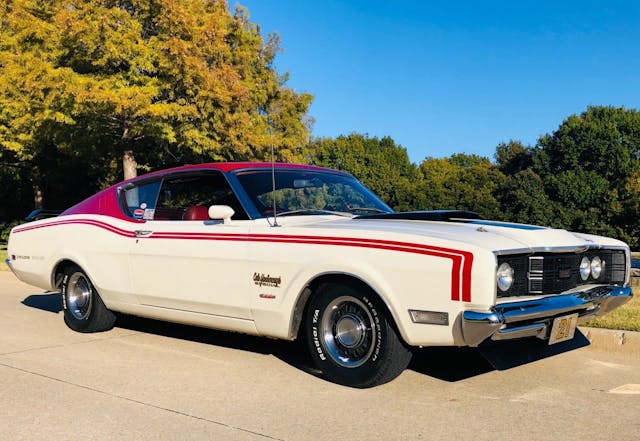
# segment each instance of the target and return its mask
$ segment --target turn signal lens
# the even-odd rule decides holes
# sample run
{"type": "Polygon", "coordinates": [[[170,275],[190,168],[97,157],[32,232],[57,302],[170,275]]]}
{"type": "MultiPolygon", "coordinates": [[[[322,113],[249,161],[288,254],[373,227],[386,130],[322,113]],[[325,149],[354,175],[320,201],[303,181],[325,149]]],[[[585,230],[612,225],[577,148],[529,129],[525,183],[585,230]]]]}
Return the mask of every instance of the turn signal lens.
{"type": "Polygon", "coordinates": [[[447,326],[449,323],[449,317],[447,312],[424,311],[418,310],[409,310],[411,318],[414,323],[423,323],[428,324],[443,325],[447,326]]]}
{"type": "Polygon", "coordinates": [[[600,276],[602,272],[604,266],[604,262],[602,261],[600,257],[596,256],[591,260],[590,269],[591,267],[591,274],[593,278],[594,279],[598,279],[600,276]]]}
{"type": "Polygon", "coordinates": [[[504,292],[510,289],[513,284],[514,280],[514,271],[512,267],[508,263],[504,262],[498,267],[497,274],[497,283],[500,290],[504,292]]]}
{"type": "Polygon", "coordinates": [[[585,281],[588,279],[591,272],[591,262],[587,256],[583,257],[581,261],[579,270],[580,276],[583,281],[585,281]]]}

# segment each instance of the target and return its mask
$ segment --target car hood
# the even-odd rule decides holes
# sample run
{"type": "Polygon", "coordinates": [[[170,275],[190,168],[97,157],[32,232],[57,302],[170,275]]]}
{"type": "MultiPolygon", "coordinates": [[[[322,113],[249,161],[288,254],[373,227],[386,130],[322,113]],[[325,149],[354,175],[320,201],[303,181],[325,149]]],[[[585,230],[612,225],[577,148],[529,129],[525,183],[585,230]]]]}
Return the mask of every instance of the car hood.
{"type": "Polygon", "coordinates": [[[449,241],[471,244],[494,252],[505,251],[521,251],[532,250],[541,251],[561,248],[572,249],[602,245],[626,246],[623,242],[603,237],[587,235],[569,232],[565,230],[530,225],[499,222],[483,220],[472,220],[457,222],[424,221],[420,220],[378,219],[355,218],[351,219],[328,220],[306,224],[305,227],[353,231],[354,235],[368,235],[375,233],[376,238],[383,238],[382,234],[396,234],[416,236],[422,238],[432,238],[449,241]]]}

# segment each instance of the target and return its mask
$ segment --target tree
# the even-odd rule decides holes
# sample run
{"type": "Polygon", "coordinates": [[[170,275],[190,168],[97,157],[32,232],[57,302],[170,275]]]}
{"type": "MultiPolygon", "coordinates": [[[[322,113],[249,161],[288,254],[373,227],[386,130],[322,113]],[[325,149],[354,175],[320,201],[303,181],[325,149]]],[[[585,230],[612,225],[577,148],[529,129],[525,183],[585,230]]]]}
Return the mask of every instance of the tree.
{"type": "Polygon", "coordinates": [[[32,190],[29,186],[27,179],[25,179],[28,175],[28,170],[23,164],[19,162],[13,152],[5,151],[0,150],[0,189],[0,208],[0,231],[3,224],[15,220],[14,213],[20,213],[25,216],[33,207],[32,196],[32,190]]]}
{"type": "Polygon", "coordinates": [[[508,143],[501,143],[496,148],[495,158],[499,169],[506,175],[514,175],[519,172],[529,169],[533,164],[533,150],[531,147],[525,146],[519,141],[510,140],[508,143]]]}
{"type": "MultiPolygon", "coordinates": [[[[556,207],[552,225],[574,230],[626,238],[634,246],[638,244],[637,234],[630,236],[628,230],[637,206],[638,193],[634,194],[635,178],[640,170],[640,112],[623,108],[598,106],[589,108],[581,115],[572,115],[565,119],[556,131],[541,137],[533,153],[533,170],[545,181],[545,192],[556,207]]],[[[638,231],[631,227],[631,232],[638,231]]]]}
{"type": "Polygon", "coordinates": [[[519,171],[512,175],[506,175],[503,181],[496,190],[496,198],[499,202],[504,220],[520,223],[542,225],[551,225],[555,223],[563,223],[564,219],[557,219],[558,214],[562,213],[549,198],[546,193],[544,183],[540,177],[532,169],[528,168],[519,171]]]}
{"type": "Polygon", "coordinates": [[[638,159],[640,159],[640,111],[606,106],[591,106],[581,115],[572,115],[565,119],[555,132],[542,136],[538,142],[535,154],[536,168],[548,175],[552,175],[566,171],[580,169],[592,171],[612,183],[614,187],[619,188],[630,174],[638,170],[638,159]]]}
{"type": "Polygon", "coordinates": [[[495,194],[504,179],[503,173],[487,158],[475,155],[461,154],[455,154],[448,158],[427,158],[419,165],[419,171],[422,177],[419,181],[418,193],[422,199],[421,206],[427,209],[454,209],[475,211],[488,218],[500,219],[504,217],[495,194]]]}
{"type": "Polygon", "coordinates": [[[329,138],[316,139],[308,147],[306,153],[306,161],[318,165],[343,170],[354,175],[396,210],[406,210],[415,208],[416,204],[415,196],[416,190],[415,182],[417,175],[415,166],[410,162],[405,148],[396,144],[390,137],[378,138],[360,134],[351,134],[333,139],[329,138]]]}
{"type": "Polygon", "coordinates": [[[224,0],[11,0],[0,7],[0,145],[25,161],[35,161],[47,148],[54,148],[62,155],[88,167],[91,175],[103,185],[114,180],[129,165],[127,177],[135,173],[137,163],[142,170],[179,163],[218,160],[242,160],[267,157],[271,144],[276,145],[279,159],[290,160],[300,153],[300,146],[308,142],[310,121],[306,114],[312,98],[308,93],[299,94],[285,86],[287,75],[279,75],[272,64],[280,45],[276,36],[270,36],[265,42],[244,8],[238,8],[231,14],[224,0]]]}

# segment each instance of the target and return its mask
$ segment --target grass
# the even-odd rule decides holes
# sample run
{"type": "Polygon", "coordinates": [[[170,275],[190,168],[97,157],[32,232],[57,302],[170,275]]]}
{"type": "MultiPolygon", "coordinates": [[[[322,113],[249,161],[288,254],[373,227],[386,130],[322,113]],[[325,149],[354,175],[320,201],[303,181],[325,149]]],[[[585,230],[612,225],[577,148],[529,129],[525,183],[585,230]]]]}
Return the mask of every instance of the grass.
{"type": "Polygon", "coordinates": [[[7,257],[7,253],[5,245],[0,245],[0,271],[9,271],[8,267],[5,263],[5,258],[7,257]]]}
{"type": "Polygon", "coordinates": [[[633,331],[640,331],[640,277],[635,277],[631,279],[635,295],[628,303],[617,309],[609,313],[604,317],[585,323],[586,326],[609,329],[633,331]]]}

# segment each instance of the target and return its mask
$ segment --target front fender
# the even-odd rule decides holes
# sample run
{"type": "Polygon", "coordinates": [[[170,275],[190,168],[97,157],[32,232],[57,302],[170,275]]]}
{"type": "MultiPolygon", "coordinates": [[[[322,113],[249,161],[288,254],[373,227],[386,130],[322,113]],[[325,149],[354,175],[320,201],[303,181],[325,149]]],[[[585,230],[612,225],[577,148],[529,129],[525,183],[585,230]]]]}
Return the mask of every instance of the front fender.
{"type": "Polygon", "coordinates": [[[489,308],[494,300],[494,290],[495,258],[491,252],[477,253],[471,278],[472,286],[472,303],[452,299],[452,261],[434,256],[423,256],[407,254],[394,254],[390,260],[388,254],[381,259],[372,258],[364,259],[346,252],[341,260],[329,255],[322,261],[308,261],[283,282],[283,292],[268,300],[261,299],[256,295],[252,295],[252,311],[258,331],[264,335],[287,339],[295,339],[304,308],[310,294],[309,287],[320,278],[335,275],[341,275],[357,279],[371,288],[385,304],[405,342],[415,346],[464,344],[459,317],[467,307],[489,308]],[[414,323],[409,312],[410,309],[447,313],[450,322],[446,325],[414,323]]]}

